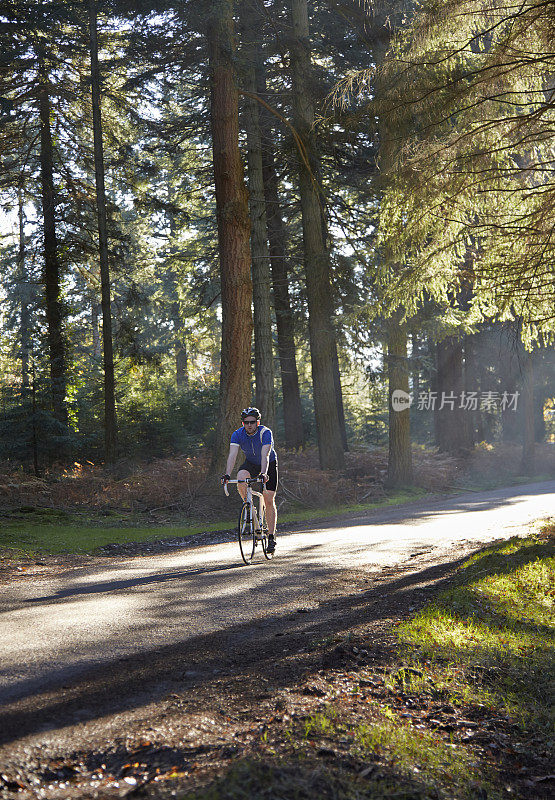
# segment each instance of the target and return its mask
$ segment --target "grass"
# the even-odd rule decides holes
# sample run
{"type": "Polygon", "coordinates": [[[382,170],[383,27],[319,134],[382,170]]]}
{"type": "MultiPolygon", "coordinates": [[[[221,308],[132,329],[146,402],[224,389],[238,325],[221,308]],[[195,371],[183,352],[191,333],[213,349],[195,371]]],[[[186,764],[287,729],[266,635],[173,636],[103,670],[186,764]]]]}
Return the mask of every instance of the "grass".
{"type": "Polygon", "coordinates": [[[407,776],[417,775],[421,782],[439,796],[446,790],[449,795],[464,797],[473,794],[468,789],[469,782],[484,785],[484,773],[475,757],[466,749],[452,746],[428,731],[415,730],[413,726],[402,721],[395,715],[391,715],[393,719],[369,725],[360,725],[355,731],[355,743],[363,757],[376,754],[391,768],[407,776]]]}
{"type": "Polygon", "coordinates": [[[434,685],[439,681],[453,697],[492,705],[496,710],[513,717],[523,730],[532,730],[550,743],[555,735],[555,710],[553,705],[555,646],[555,541],[553,537],[555,530],[553,525],[542,534],[523,539],[512,539],[482,551],[467,561],[460,569],[454,586],[440,594],[436,600],[399,629],[400,640],[405,644],[407,658],[419,671],[428,661],[432,666],[434,685]]]}
{"type": "Polygon", "coordinates": [[[467,476],[461,480],[460,484],[455,484],[455,491],[460,492],[468,491],[477,492],[530,484],[552,481],[554,477],[553,473],[536,473],[531,475],[493,476],[479,475],[472,478],[467,476]]]}
{"type": "Polygon", "coordinates": [[[413,501],[428,494],[426,490],[417,488],[412,488],[398,491],[383,499],[369,503],[356,504],[350,505],[335,505],[317,509],[299,510],[293,511],[279,516],[280,522],[295,522],[339,516],[347,513],[351,514],[362,513],[378,508],[399,505],[413,501]]]}
{"type": "MultiPolygon", "coordinates": [[[[348,777],[323,768],[301,763],[286,764],[282,763],[270,764],[255,760],[247,760],[233,766],[226,774],[224,778],[216,781],[209,786],[181,796],[181,800],[235,800],[313,800],[317,798],[333,800],[361,800],[360,790],[348,777]]],[[[365,794],[366,799],[371,796],[365,794]]]]}
{"type": "MultiPolygon", "coordinates": [[[[91,524],[90,520],[58,510],[49,508],[30,508],[26,511],[21,512],[18,519],[6,522],[0,528],[0,551],[8,552],[11,558],[33,557],[42,554],[80,553],[93,553],[102,547],[110,544],[141,543],[171,538],[181,538],[204,532],[215,532],[233,529],[236,519],[230,518],[218,523],[203,524],[199,523],[189,526],[142,526],[133,527],[126,525],[115,527],[111,525],[91,524]]],[[[397,492],[382,500],[373,503],[295,511],[279,516],[279,522],[287,524],[320,519],[346,514],[361,513],[385,506],[401,505],[425,494],[423,490],[397,492]]]]}
{"type": "Polygon", "coordinates": [[[452,800],[500,800],[504,797],[534,798],[548,795],[552,771],[555,715],[553,703],[555,564],[555,524],[551,523],[535,534],[498,543],[475,554],[460,567],[450,585],[410,619],[396,628],[400,649],[395,665],[386,667],[344,668],[332,682],[336,688],[314,712],[290,720],[280,736],[264,742],[258,756],[237,760],[222,777],[203,788],[179,796],[184,800],[240,800],[252,797],[279,800],[319,798],[323,800],[452,800]],[[384,687],[375,694],[361,691],[360,687],[380,684],[384,687]],[[442,714],[448,716],[452,724],[437,723],[442,714]]]}
{"type": "Polygon", "coordinates": [[[390,798],[396,800],[436,800],[440,798],[461,798],[495,797],[495,794],[479,793],[487,784],[474,757],[460,748],[454,749],[430,733],[418,731],[402,721],[388,709],[382,709],[376,704],[371,713],[378,716],[371,723],[351,724],[345,718],[340,707],[329,706],[287,731],[286,739],[290,746],[287,758],[247,759],[232,766],[222,778],[199,790],[181,795],[182,800],[240,800],[249,798],[312,800],[318,796],[322,800],[374,800],[390,798]],[[351,742],[343,759],[323,764],[315,760],[314,754],[322,744],[332,745],[347,741],[351,742]]]}
{"type": "Polygon", "coordinates": [[[25,523],[20,522],[5,524],[0,530],[0,551],[8,551],[10,556],[23,558],[37,556],[42,554],[93,553],[106,545],[117,544],[153,542],[174,537],[185,537],[208,531],[228,530],[232,523],[228,521],[222,523],[184,527],[180,526],[172,527],[106,527],[68,524],[37,523],[39,522],[25,523]]]}
{"type": "Polygon", "coordinates": [[[351,740],[350,752],[362,763],[366,763],[368,758],[377,759],[397,775],[409,778],[415,774],[438,794],[446,785],[463,795],[469,780],[480,781],[480,770],[471,754],[444,742],[431,732],[423,730],[417,730],[390,708],[373,702],[367,710],[368,722],[353,722],[345,718],[341,705],[330,705],[303,722],[303,737],[307,742],[317,738],[351,740]]]}

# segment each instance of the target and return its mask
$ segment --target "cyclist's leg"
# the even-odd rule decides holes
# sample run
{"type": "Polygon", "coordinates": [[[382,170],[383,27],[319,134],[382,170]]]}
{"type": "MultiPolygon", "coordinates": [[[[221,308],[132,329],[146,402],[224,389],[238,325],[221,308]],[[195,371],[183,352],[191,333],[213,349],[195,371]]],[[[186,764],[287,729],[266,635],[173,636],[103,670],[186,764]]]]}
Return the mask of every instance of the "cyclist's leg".
{"type": "MultiPolygon", "coordinates": [[[[237,483],[237,489],[244,502],[246,500],[247,486],[243,483],[237,483]]],[[[245,480],[251,477],[250,472],[245,469],[239,469],[237,476],[237,480],[245,480]]]]}
{"type": "Polygon", "coordinates": [[[277,462],[270,462],[269,469],[269,478],[264,489],[263,493],[266,506],[266,513],[269,535],[275,536],[277,517],[277,511],[275,503],[275,498],[278,482],[277,462]]]}
{"type": "Polygon", "coordinates": [[[275,503],[275,492],[270,490],[264,489],[263,493],[266,509],[266,516],[269,535],[275,535],[277,516],[277,511],[275,503]]]}
{"type": "MultiPolygon", "coordinates": [[[[249,478],[256,478],[260,471],[257,467],[246,460],[239,468],[237,474],[237,480],[245,480],[249,478]]],[[[237,483],[237,489],[243,500],[246,500],[247,489],[246,484],[237,483]]]]}

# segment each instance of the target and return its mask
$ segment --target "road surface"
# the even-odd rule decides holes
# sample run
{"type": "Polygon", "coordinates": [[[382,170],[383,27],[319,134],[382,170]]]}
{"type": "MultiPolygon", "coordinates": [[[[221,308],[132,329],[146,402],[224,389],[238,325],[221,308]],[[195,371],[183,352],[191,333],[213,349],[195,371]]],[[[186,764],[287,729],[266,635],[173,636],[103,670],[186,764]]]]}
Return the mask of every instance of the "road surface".
{"type": "Polygon", "coordinates": [[[263,629],[265,620],[300,606],[316,607],[323,596],[337,590],[338,581],[353,573],[366,571],[377,578],[380,569],[403,563],[423,554],[436,563],[456,557],[482,543],[512,535],[536,519],[555,514],[555,481],[484,492],[466,494],[439,501],[426,500],[279,536],[276,559],[265,563],[260,552],[256,563],[247,568],[241,565],[237,542],[175,550],[166,554],[118,559],[99,558],[95,564],[62,572],[59,576],[23,577],[2,588],[0,621],[0,704],[5,705],[65,684],[91,669],[142,653],[146,654],[252,621],[263,629]]]}

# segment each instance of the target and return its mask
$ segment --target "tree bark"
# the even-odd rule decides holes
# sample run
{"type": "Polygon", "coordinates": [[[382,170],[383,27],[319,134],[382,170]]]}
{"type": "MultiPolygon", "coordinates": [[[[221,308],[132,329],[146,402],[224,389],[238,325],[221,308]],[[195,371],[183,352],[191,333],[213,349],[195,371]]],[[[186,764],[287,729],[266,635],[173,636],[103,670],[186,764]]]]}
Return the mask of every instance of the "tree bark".
{"type": "Polygon", "coordinates": [[[404,410],[396,410],[393,405],[392,398],[394,392],[402,392],[409,396],[409,365],[407,355],[407,334],[405,326],[394,316],[389,322],[388,337],[388,398],[389,420],[389,454],[387,484],[391,489],[412,484],[413,480],[411,439],[410,432],[410,407],[408,402],[404,410]]]}
{"type": "Polygon", "coordinates": [[[336,341],[334,341],[333,348],[333,373],[335,393],[337,410],[341,440],[344,452],[348,452],[349,450],[347,435],[345,414],[344,407],[341,383],[341,375],[339,365],[339,361],[336,341]]]}
{"type": "Polygon", "coordinates": [[[211,82],[211,124],[220,263],[222,316],[222,336],[219,416],[211,464],[212,473],[224,468],[231,432],[237,427],[240,410],[250,404],[251,350],[252,322],[251,311],[252,285],[250,271],[250,226],[247,194],[238,143],[238,95],[233,60],[234,56],[232,0],[218,0],[213,3],[207,31],[211,82]]]}
{"type": "MultiPolygon", "coordinates": [[[[264,191],[274,306],[276,320],[277,342],[282,387],[285,446],[289,449],[298,449],[304,446],[304,437],[301,400],[298,375],[294,334],[294,324],[288,285],[288,267],[285,229],[281,213],[277,177],[273,155],[275,145],[272,122],[268,110],[262,106],[259,110],[264,191]]],[[[266,92],[264,70],[260,66],[257,76],[257,93],[263,96],[266,92]]]]}
{"type": "MultiPolygon", "coordinates": [[[[511,340],[509,331],[503,328],[500,332],[500,347],[502,354],[500,361],[500,367],[501,391],[513,396],[517,389],[519,365],[519,358],[525,354],[521,347],[517,348],[511,340]]],[[[513,410],[512,406],[508,405],[501,413],[502,435],[502,440],[506,442],[518,442],[520,437],[520,415],[513,410]]]]}
{"type": "Polygon", "coordinates": [[[97,26],[97,7],[96,0],[89,0],[89,23],[91,70],[91,82],[95,171],[100,270],[103,344],[104,388],[105,457],[106,464],[113,464],[116,456],[117,438],[117,426],[115,402],[115,387],[111,313],[110,280],[108,258],[108,242],[102,132],[100,74],[98,59],[97,26]]]}
{"type": "Polygon", "coordinates": [[[167,260],[164,268],[169,285],[168,292],[171,302],[170,308],[174,334],[175,374],[177,388],[188,389],[189,385],[188,354],[186,335],[186,328],[183,322],[178,293],[179,273],[172,268],[173,259],[177,252],[174,242],[177,228],[173,207],[178,199],[174,191],[171,178],[173,174],[179,174],[179,159],[174,155],[170,172],[167,177],[167,193],[168,207],[167,218],[169,226],[167,260]]]}
{"type": "MultiPolygon", "coordinates": [[[[476,357],[476,334],[467,334],[464,338],[464,388],[465,392],[478,392],[478,379],[476,357]]],[[[476,436],[480,411],[470,409],[464,412],[465,416],[465,428],[468,439],[468,445],[471,450],[477,441],[476,436]]]]}
{"type": "MultiPolygon", "coordinates": [[[[255,372],[255,404],[260,409],[263,423],[273,429],[275,420],[274,364],[273,352],[271,307],[271,277],[264,192],[262,156],[262,145],[259,116],[259,104],[254,97],[247,96],[245,100],[245,124],[247,136],[247,151],[249,204],[251,227],[251,249],[253,293],[255,372]]],[[[263,22],[259,14],[242,5],[242,18],[245,43],[245,87],[250,94],[256,94],[256,63],[259,58],[256,39],[263,22]]]]}
{"type": "Polygon", "coordinates": [[[39,54],[38,84],[40,127],[40,168],[42,197],[44,256],[44,279],[49,351],[52,402],[53,416],[66,428],[68,423],[68,416],[65,397],[67,381],[66,374],[66,348],[63,330],[63,308],[60,290],[60,268],[58,256],[55,214],[55,194],[54,190],[52,140],[50,121],[51,108],[49,92],[49,78],[44,56],[39,54]]]}
{"type": "Polygon", "coordinates": [[[417,406],[420,392],[421,363],[420,359],[422,352],[417,332],[412,332],[411,337],[411,353],[410,362],[412,381],[413,406],[417,406]]]}
{"type": "Polygon", "coordinates": [[[534,375],[532,354],[526,351],[522,357],[522,375],[523,431],[522,435],[523,439],[523,445],[520,469],[521,474],[526,475],[533,475],[535,472],[535,442],[534,419],[534,375]]]}
{"type": "Polygon", "coordinates": [[[547,431],[544,414],[545,396],[538,391],[538,387],[536,385],[534,393],[534,438],[536,443],[541,443],[545,441],[547,433],[547,431]]]}
{"type": "Polygon", "coordinates": [[[99,323],[99,309],[101,309],[96,297],[93,294],[90,299],[91,305],[92,344],[93,356],[94,359],[100,359],[102,355],[102,351],[98,325],[99,323]]]}
{"type": "Polygon", "coordinates": [[[463,359],[463,350],[462,339],[450,336],[437,343],[437,398],[436,402],[437,434],[437,445],[440,450],[456,455],[468,450],[468,438],[466,432],[465,410],[460,407],[461,397],[464,390],[463,359]]]}
{"type": "Polygon", "coordinates": [[[183,344],[177,346],[175,358],[176,358],[176,384],[179,388],[188,389],[189,385],[188,360],[187,350],[184,342],[183,344]]]}
{"type": "Polygon", "coordinates": [[[31,321],[29,307],[29,282],[25,266],[25,224],[23,202],[23,191],[21,185],[18,189],[18,206],[19,242],[17,260],[17,269],[18,297],[20,304],[20,317],[19,330],[20,336],[21,388],[22,395],[26,395],[30,387],[29,378],[29,363],[31,347],[31,321]]]}
{"type": "Polygon", "coordinates": [[[32,441],[33,459],[34,473],[36,477],[40,477],[37,430],[37,416],[36,393],[36,379],[34,353],[31,355],[32,381],[31,387],[32,405],[32,441]]]}
{"type": "Polygon", "coordinates": [[[331,292],[329,256],[325,248],[322,228],[320,199],[314,176],[318,174],[313,137],[314,105],[310,81],[311,69],[308,16],[306,0],[291,0],[293,30],[290,54],[293,85],[293,105],[296,130],[304,146],[305,157],[299,155],[299,184],[301,203],[306,284],[309,316],[309,329],[315,414],[320,463],[322,469],[340,469],[344,467],[344,454],[337,405],[333,363],[334,359],[335,339],[333,324],[334,311],[331,292]]]}

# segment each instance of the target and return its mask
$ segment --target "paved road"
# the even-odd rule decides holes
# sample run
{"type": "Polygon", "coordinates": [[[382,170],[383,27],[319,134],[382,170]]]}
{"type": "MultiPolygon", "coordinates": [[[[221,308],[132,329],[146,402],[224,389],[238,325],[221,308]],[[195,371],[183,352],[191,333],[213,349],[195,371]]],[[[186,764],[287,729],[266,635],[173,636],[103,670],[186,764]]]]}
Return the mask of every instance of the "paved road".
{"type": "Polygon", "coordinates": [[[278,537],[278,555],[270,564],[261,559],[251,567],[241,566],[236,542],[178,550],[161,555],[98,561],[97,565],[71,570],[56,577],[24,578],[3,589],[0,610],[0,703],[14,701],[75,678],[89,668],[142,652],[146,653],[253,619],[263,626],[264,618],[284,609],[313,604],[337,580],[353,571],[367,570],[375,574],[379,568],[403,563],[417,554],[428,553],[433,560],[450,559],[477,544],[514,534],[530,521],[555,514],[555,481],[480,493],[466,494],[440,501],[423,501],[278,537]]]}

